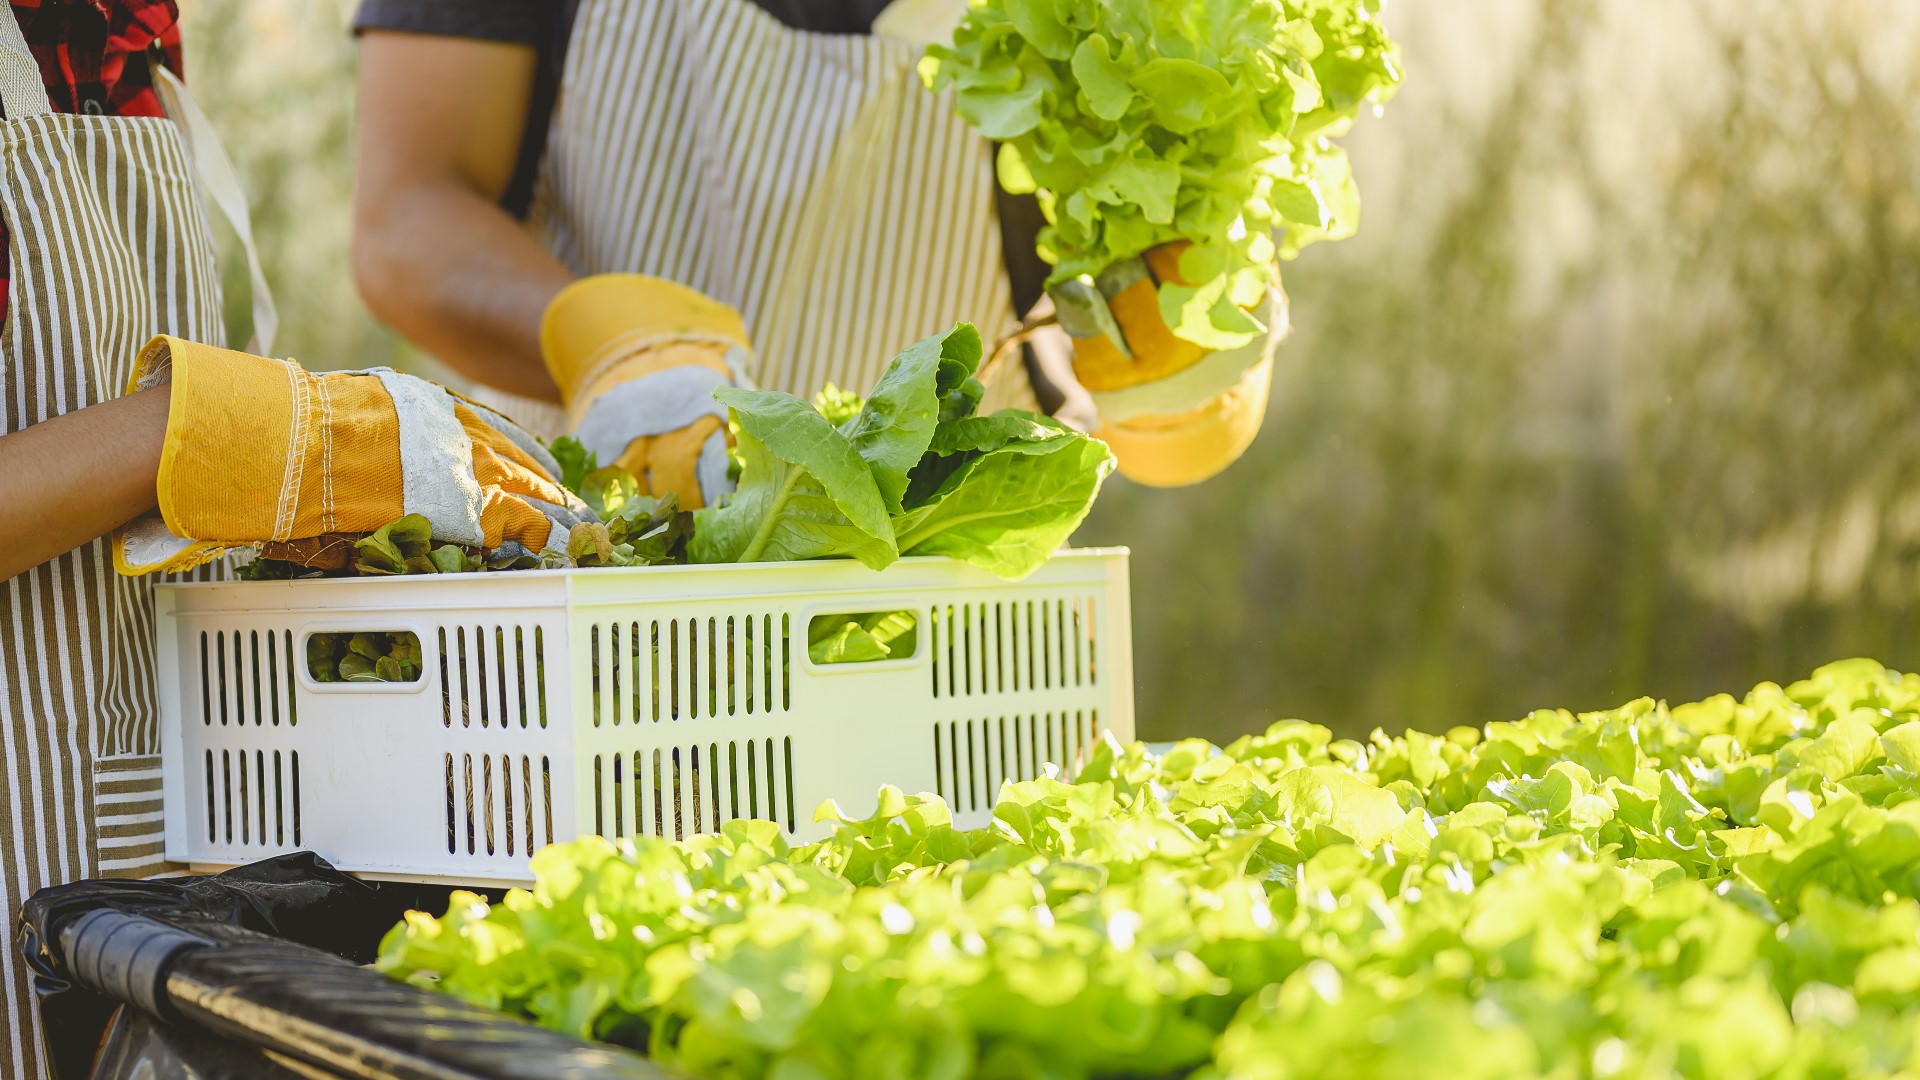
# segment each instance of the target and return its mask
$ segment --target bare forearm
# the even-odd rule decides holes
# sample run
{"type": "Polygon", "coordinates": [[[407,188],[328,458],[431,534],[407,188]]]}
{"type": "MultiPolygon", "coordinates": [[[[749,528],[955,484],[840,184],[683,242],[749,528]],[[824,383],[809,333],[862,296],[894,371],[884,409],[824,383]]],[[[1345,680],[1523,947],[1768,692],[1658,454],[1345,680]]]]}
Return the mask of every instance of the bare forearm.
{"type": "Polygon", "coordinates": [[[498,202],[514,174],[538,59],[530,46],[378,31],[362,37],[353,265],[361,293],[375,315],[464,376],[502,390],[555,401],[559,395],[542,362],[538,337],[544,307],[573,277],[498,202]]]}
{"type": "Polygon", "coordinates": [[[558,400],[558,392],[542,363],[538,338],[541,316],[548,302],[573,279],[571,274],[516,221],[477,193],[448,184],[426,184],[385,194],[375,206],[363,206],[356,231],[355,270],[364,300],[377,317],[464,376],[497,388],[546,400],[558,400]]]}
{"type": "Polygon", "coordinates": [[[121,526],[157,505],[156,485],[169,408],[169,388],[163,386],[64,415],[0,438],[0,580],[6,580],[121,526]]]}

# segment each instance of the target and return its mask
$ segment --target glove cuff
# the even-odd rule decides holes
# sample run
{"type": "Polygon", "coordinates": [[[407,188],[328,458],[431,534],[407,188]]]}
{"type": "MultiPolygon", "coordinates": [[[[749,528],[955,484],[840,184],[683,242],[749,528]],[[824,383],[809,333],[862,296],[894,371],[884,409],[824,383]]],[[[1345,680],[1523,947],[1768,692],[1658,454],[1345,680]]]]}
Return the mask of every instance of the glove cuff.
{"type": "Polygon", "coordinates": [[[298,492],[289,489],[287,471],[289,456],[303,439],[288,439],[302,418],[296,386],[308,376],[294,365],[169,337],[155,338],[142,352],[140,369],[168,371],[173,388],[157,484],[158,510],[171,533],[201,541],[216,541],[241,535],[238,518],[257,521],[256,538],[289,539],[298,492]]]}
{"type": "Polygon", "coordinates": [[[167,352],[173,388],[157,489],[160,514],[174,534],[199,540],[245,545],[335,533],[369,531],[392,519],[404,504],[405,478],[396,402],[385,384],[406,379],[391,372],[309,374],[296,364],[163,337],[142,353],[167,352]]]}
{"type": "Polygon", "coordinates": [[[739,312],[695,290],[660,278],[636,274],[603,274],[582,278],[563,290],[548,305],[541,323],[542,356],[568,407],[603,381],[608,372],[630,357],[649,348],[675,342],[715,342],[725,348],[750,349],[750,344],[739,312]]]}
{"type": "Polygon", "coordinates": [[[151,339],[137,357],[128,392],[171,383],[170,405],[157,482],[158,510],[115,533],[115,566],[124,575],[183,570],[211,559],[234,544],[221,542],[239,533],[237,519],[261,519],[270,524],[292,512],[285,481],[289,431],[294,430],[296,381],[309,378],[294,365],[166,336],[151,339]]]}

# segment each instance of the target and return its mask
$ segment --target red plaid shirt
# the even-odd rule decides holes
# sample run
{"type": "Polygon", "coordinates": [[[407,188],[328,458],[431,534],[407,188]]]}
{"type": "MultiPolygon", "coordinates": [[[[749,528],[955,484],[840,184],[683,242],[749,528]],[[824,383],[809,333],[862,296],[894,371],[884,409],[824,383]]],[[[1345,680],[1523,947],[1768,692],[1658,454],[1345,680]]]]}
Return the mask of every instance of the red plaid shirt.
{"type": "MultiPolygon", "coordinates": [[[[124,116],[163,116],[148,65],[155,51],[161,55],[170,71],[182,72],[177,6],[174,0],[10,0],[11,7],[38,62],[53,108],[58,112],[124,116]]],[[[0,323],[4,322],[7,307],[9,258],[5,222],[0,220],[0,323]]]]}

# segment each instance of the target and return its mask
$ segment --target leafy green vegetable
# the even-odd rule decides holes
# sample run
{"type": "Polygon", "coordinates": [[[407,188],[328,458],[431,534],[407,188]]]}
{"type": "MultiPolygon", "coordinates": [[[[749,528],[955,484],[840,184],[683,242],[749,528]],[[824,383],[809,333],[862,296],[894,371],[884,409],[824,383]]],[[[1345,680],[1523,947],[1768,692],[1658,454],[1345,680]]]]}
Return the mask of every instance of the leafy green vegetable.
{"type": "Polygon", "coordinates": [[[1084,518],[1113,462],[1107,446],[1044,418],[1011,411],[975,417],[984,390],[974,375],[983,353],[976,329],[962,323],[949,333],[913,344],[894,359],[864,402],[834,388],[811,406],[790,394],[724,389],[715,395],[730,406],[743,468],[738,489],[725,506],[698,511],[690,555],[693,562],[751,562],[846,556],[881,569],[904,554],[951,555],[1012,579],[1031,573],[1065,541],[1084,518]],[[836,425],[826,413],[846,417],[836,425]]]}
{"type": "Polygon", "coordinates": [[[942,373],[949,384],[971,377],[981,360],[982,344],[976,329],[964,324],[948,335],[927,339],[908,347],[887,367],[871,395],[841,430],[867,465],[890,513],[899,514],[909,474],[926,452],[941,419],[942,373]]]}
{"type": "Polygon", "coordinates": [[[900,610],[835,616],[814,616],[809,624],[809,657],[815,665],[856,663],[910,657],[917,649],[917,620],[911,611],[900,610]]]}
{"type": "Polygon", "coordinates": [[[1095,4],[1052,0],[975,0],[951,44],[931,47],[920,69],[929,88],[954,91],[959,112],[985,136],[1002,143],[997,164],[1002,187],[1014,194],[1036,193],[1048,224],[1038,239],[1040,255],[1055,266],[1049,285],[1094,275],[1166,242],[1193,241],[1180,266],[1188,285],[1165,283],[1159,292],[1164,317],[1178,335],[1212,349],[1242,344],[1263,329],[1245,313],[1272,279],[1272,261],[1318,240],[1344,238],[1357,226],[1358,201],[1345,154],[1332,140],[1346,131],[1362,107],[1389,99],[1401,78],[1397,49],[1378,19],[1385,0],[1110,0],[1095,4]]]}
{"type": "Polygon", "coordinates": [[[589,475],[595,473],[599,468],[596,455],[586,449],[578,440],[568,436],[562,436],[552,441],[547,447],[563,471],[558,480],[568,489],[584,495],[583,488],[589,475]]]}
{"type": "Polygon", "coordinates": [[[869,662],[887,659],[891,650],[856,621],[849,620],[824,637],[809,642],[809,655],[814,664],[827,665],[869,662]]]}
{"type": "Polygon", "coordinates": [[[850,440],[803,400],[788,393],[723,388],[714,395],[731,409],[743,469],[738,486],[726,505],[697,512],[691,558],[698,563],[784,561],[841,556],[853,557],[878,570],[899,558],[883,498],[873,474],[850,440]]]}
{"type": "Polygon", "coordinates": [[[435,572],[431,569],[422,569],[412,560],[427,560],[431,552],[431,524],[422,515],[407,515],[383,527],[355,543],[357,568],[361,574],[384,575],[400,575],[412,572],[435,572]]]}
{"type": "Polygon", "coordinates": [[[422,515],[407,515],[357,540],[346,537],[331,538],[317,550],[336,557],[333,562],[315,565],[258,556],[241,568],[243,580],[278,580],[349,575],[376,576],[474,572],[486,569],[522,569],[544,564],[540,557],[514,544],[483,557],[478,551],[453,544],[433,545],[430,522],[422,515]]]}
{"type": "Polygon", "coordinates": [[[1018,431],[1007,434],[1016,425],[1005,425],[998,442],[993,435],[958,433],[946,442],[966,447],[928,461],[916,477],[911,509],[894,520],[897,539],[902,554],[951,556],[975,564],[1004,577],[1020,578],[1062,546],[1086,516],[1111,465],[1111,453],[1103,443],[1021,418],[988,418],[1016,420],[1018,431]]]}
{"type": "Polygon", "coordinates": [[[319,632],[308,636],[306,650],[309,674],[318,682],[414,682],[421,677],[422,653],[418,638],[413,632],[319,632]]]}
{"type": "Polygon", "coordinates": [[[838,427],[853,419],[859,412],[865,402],[859,395],[830,383],[814,398],[814,406],[830,424],[838,427]]]}
{"type": "MultiPolygon", "coordinates": [[[[549,566],[618,567],[686,563],[729,563],[851,557],[880,570],[907,553],[958,557],[1011,579],[1029,574],[1067,539],[1085,516],[1113,462],[1105,445],[1044,418],[1010,411],[977,418],[984,388],[974,375],[984,352],[976,329],[962,323],[951,332],[916,343],[894,358],[867,399],[830,386],[811,404],[789,394],[722,387],[715,396],[729,407],[740,471],[735,492],[719,506],[683,512],[671,493],[659,501],[643,495],[636,478],[617,466],[601,467],[575,440],[559,439],[552,446],[570,485],[600,520],[573,526],[563,556],[511,544],[484,554],[453,545],[433,545],[429,521],[412,514],[352,542],[353,558],[321,569],[269,559],[255,559],[246,576],[271,579],[338,574],[395,575],[529,569],[549,566]]],[[[841,649],[885,648],[849,633],[841,649]]]]}
{"type": "Polygon", "coordinates": [[[693,514],[678,509],[676,497],[671,493],[659,500],[637,495],[619,498],[605,522],[577,524],[570,533],[567,554],[574,565],[584,567],[660,565],[686,562],[687,545],[693,533],[693,514]]]}
{"type": "Polygon", "coordinates": [[[354,568],[361,575],[391,575],[470,572],[480,570],[484,563],[479,555],[456,545],[433,546],[430,523],[423,515],[408,515],[355,542],[354,568]]]}
{"type": "Polygon", "coordinates": [[[617,465],[596,469],[585,476],[576,492],[602,522],[619,513],[626,503],[641,496],[638,480],[631,474],[617,465]]]}
{"type": "Polygon", "coordinates": [[[327,570],[307,567],[295,562],[256,556],[237,565],[235,572],[236,579],[244,581],[274,581],[329,577],[327,570]]]}
{"type": "Polygon", "coordinates": [[[1644,699],[1598,714],[1548,710],[1482,728],[1336,741],[1324,728],[1289,720],[1220,748],[1192,739],[1163,751],[1103,742],[1075,776],[1004,785],[989,828],[957,831],[938,800],[887,789],[868,818],[823,806],[829,839],[790,848],[772,822],[742,820],[684,842],[578,840],[535,855],[536,886],[497,905],[460,893],[441,919],[415,912],[382,943],[381,970],[571,1032],[641,1048],[692,1075],[712,1077],[1380,1077],[1905,1077],[1920,1071],[1920,777],[1907,767],[1920,714],[1920,678],[1849,660],[1796,683],[1672,707],[1644,699]]]}

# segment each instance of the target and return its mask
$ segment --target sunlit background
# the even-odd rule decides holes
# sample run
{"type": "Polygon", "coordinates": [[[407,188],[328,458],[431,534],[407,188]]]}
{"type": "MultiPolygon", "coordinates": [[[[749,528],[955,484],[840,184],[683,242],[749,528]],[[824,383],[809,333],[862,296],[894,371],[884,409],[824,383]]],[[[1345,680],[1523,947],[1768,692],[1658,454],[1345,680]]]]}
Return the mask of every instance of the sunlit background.
{"type": "MultiPolygon", "coordinates": [[[[1114,483],[1078,540],[1134,549],[1134,642],[1141,735],[1228,737],[1295,715],[1349,732],[1485,722],[1541,706],[1604,707],[1644,693],[1679,700],[1796,676],[1827,659],[1868,653],[1900,668],[1920,665],[1911,614],[1920,586],[1920,220],[1920,4],[1903,0],[1399,0],[1387,15],[1405,50],[1408,83],[1381,119],[1364,121],[1349,139],[1367,210],[1358,238],[1309,250],[1285,271],[1295,313],[1264,435],[1246,459],[1213,484],[1174,494],[1114,483]]],[[[246,181],[283,321],[279,350],[319,368],[391,363],[437,374],[370,320],[354,295],[346,267],[354,48],[345,31],[351,0],[185,0],[188,77],[246,181]]],[[[228,260],[230,323],[245,328],[245,274],[228,260]]]]}

